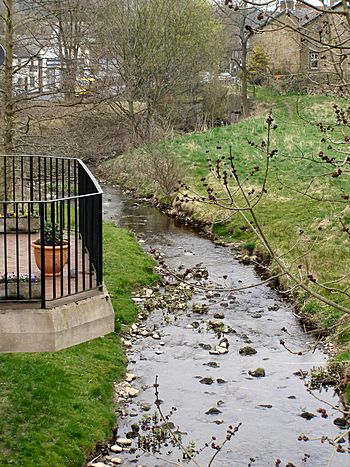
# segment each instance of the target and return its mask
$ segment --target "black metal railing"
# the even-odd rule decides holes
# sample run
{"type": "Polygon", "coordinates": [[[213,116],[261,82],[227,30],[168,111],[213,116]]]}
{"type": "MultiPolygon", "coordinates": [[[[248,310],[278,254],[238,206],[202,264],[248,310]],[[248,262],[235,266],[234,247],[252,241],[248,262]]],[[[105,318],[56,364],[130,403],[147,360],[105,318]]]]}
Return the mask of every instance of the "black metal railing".
{"type": "Polygon", "coordinates": [[[19,301],[40,302],[43,309],[49,302],[93,289],[102,289],[102,190],[89,170],[81,160],[71,158],[28,155],[0,156],[0,301],[19,301]],[[53,239],[56,246],[52,247],[53,239]]]}

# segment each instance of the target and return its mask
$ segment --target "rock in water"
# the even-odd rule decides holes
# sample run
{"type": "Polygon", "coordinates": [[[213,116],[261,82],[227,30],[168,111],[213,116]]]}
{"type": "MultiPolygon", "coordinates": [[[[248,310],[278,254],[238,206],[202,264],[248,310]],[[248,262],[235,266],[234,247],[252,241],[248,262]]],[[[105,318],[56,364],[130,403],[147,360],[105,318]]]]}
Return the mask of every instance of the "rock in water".
{"type": "Polygon", "coordinates": [[[221,413],[222,413],[218,408],[214,407],[212,408],[211,408],[205,413],[208,415],[217,415],[221,413]]]}
{"type": "Polygon", "coordinates": [[[248,371],[248,374],[252,376],[257,378],[264,377],[265,377],[265,369],[263,368],[256,368],[258,369],[248,371]]]}
{"type": "Polygon", "coordinates": [[[305,411],[306,412],[302,412],[299,416],[307,420],[310,420],[316,416],[315,414],[305,411]]]}
{"type": "Polygon", "coordinates": [[[202,384],[210,385],[213,384],[213,379],[210,377],[206,377],[202,378],[199,382],[202,384]]]}
{"type": "Polygon", "coordinates": [[[242,347],[239,351],[239,354],[242,355],[246,356],[249,355],[253,355],[257,353],[256,349],[253,349],[255,348],[248,346],[244,346],[246,347],[242,347]]]}

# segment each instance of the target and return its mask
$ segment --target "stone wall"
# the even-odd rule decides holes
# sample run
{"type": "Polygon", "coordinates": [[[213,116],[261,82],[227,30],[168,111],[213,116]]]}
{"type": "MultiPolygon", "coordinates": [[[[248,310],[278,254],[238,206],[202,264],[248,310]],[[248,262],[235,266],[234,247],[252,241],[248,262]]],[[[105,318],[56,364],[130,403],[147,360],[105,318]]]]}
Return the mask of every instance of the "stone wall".
{"type": "Polygon", "coordinates": [[[295,20],[286,16],[284,13],[278,17],[278,21],[273,21],[262,29],[263,33],[254,35],[251,43],[252,49],[256,46],[262,47],[269,57],[269,67],[272,72],[289,73],[295,73],[299,72],[300,66],[300,51],[301,47],[300,36],[297,32],[291,30],[288,26],[296,27],[295,20]]]}

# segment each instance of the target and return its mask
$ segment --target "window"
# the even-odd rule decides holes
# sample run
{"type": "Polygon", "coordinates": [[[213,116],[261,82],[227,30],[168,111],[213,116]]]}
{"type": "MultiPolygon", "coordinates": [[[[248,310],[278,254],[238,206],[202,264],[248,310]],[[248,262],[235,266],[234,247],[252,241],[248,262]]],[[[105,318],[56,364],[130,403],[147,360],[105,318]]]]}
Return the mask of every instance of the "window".
{"type": "Polygon", "coordinates": [[[309,57],[309,61],[310,69],[318,69],[319,63],[319,54],[316,52],[310,52],[309,57]]]}
{"type": "Polygon", "coordinates": [[[38,66],[36,64],[34,60],[31,60],[29,68],[30,73],[37,73],[38,69],[38,66]]]}
{"type": "Polygon", "coordinates": [[[55,68],[47,68],[46,72],[47,86],[50,88],[54,88],[56,84],[56,72],[55,68]]]}

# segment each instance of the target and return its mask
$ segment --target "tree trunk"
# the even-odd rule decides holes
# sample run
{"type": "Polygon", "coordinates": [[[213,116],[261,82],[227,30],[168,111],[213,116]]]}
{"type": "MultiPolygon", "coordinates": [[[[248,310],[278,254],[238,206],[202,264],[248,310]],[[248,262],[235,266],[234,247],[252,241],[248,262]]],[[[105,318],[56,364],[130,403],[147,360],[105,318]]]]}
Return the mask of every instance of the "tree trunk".
{"type": "Polygon", "coordinates": [[[242,108],[243,116],[246,117],[249,113],[248,89],[248,85],[247,58],[247,41],[242,41],[242,54],[241,77],[241,92],[242,108]]]}
{"type": "Polygon", "coordinates": [[[4,154],[13,154],[14,114],[13,78],[13,42],[14,36],[13,13],[14,12],[13,5],[14,4],[13,0],[6,0],[6,13],[5,36],[5,45],[6,59],[4,69],[4,88],[3,134],[2,148],[4,154]]]}

